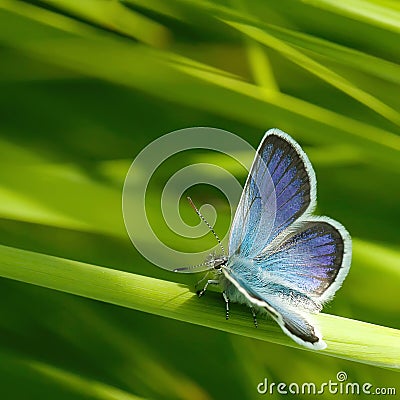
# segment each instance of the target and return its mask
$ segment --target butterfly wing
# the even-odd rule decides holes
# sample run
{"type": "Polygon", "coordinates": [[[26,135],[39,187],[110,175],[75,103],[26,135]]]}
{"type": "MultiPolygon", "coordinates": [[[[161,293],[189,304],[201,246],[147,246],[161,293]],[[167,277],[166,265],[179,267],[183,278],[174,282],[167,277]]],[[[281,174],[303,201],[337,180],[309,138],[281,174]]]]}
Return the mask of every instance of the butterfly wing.
{"type": "Polygon", "coordinates": [[[315,206],[316,198],[315,190],[316,184],[315,174],[307,157],[298,144],[288,135],[277,129],[271,129],[265,135],[258,149],[240,200],[231,229],[229,243],[229,255],[237,254],[247,257],[257,256],[265,246],[302,215],[313,210],[315,206]]]}
{"type": "Polygon", "coordinates": [[[228,266],[224,273],[230,282],[246,297],[249,302],[267,310],[272,317],[278,322],[284,332],[301,345],[314,349],[322,349],[326,347],[321,335],[313,321],[310,312],[315,313],[320,311],[324,302],[332,298],[336,291],[342,284],[350,268],[351,250],[351,240],[349,234],[338,222],[326,217],[309,217],[309,220],[296,223],[294,227],[289,230],[285,236],[274,241],[257,257],[253,259],[245,259],[237,256],[232,257],[228,266]]]}
{"type": "MultiPolygon", "coordinates": [[[[280,310],[278,318],[276,320],[281,327],[283,331],[297,343],[311,349],[317,350],[321,350],[327,347],[326,343],[322,340],[322,336],[317,326],[309,314],[302,313],[292,308],[285,307],[280,310]]],[[[275,304],[275,310],[279,312],[279,306],[275,304]]]]}
{"type": "Polygon", "coordinates": [[[352,249],[350,236],[342,225],[328,217],[308,217],[308,221],[301,221],[295,224],[284,236],[273,241],[260,255],[253,259],[247,259],[235,256],[231,258],[228,267],[223,271],[228,280],[246,297],[249,302],[266,309],[279,324],[285,333],[291,337],[298,343],[310,348],[321,349],[326,347],[321,335],[309,314],[319,312],[324,302],[332,298],[334,294],[343,282],[350,268],[351,254],[352,249]]]}
{"type": "MultiPolygon", "coordinates": [[[[234,299],[235,293],[233,287],[247,299],[248,303],[256,305],[261,309],[265,309],[280,326],[285,333],[297,343],[311,349],[319,350],[327,347],[320,332],[309,313],[297,308],[292,300],[295,298],[304,305],[308,303],[308,307],[318,309],[318,306],[305,296],[300,293],[292,292],[292,299],[281,294],[288,290],[280,285],[272,283],[261,284],[261,282],[254,283],[254,276],[248,280],[243,273],[223,270],[225,277],[234,285],[228,286],[227,291],[229,297],[234,299]],[[261,292],[257,289],[262,286],[261,292]]],[[[286,295],[290,294],[286,292],[286,295]]]]}
{"type": "MultiPolygon", "coordinates": [[[[349,235],[341,224],[326,217],[313,217],[309,215],[315,207],[316,199],[316,181],[315,174],[307,157],[298,144],[285,133],[275,129],[267,132],[258,150],[241,198],[232,226],[229,247],[229,264],[223,271],[225,276],[242,295],[250,302],[266,309],[280,325],[284,331],[298,343],[310,348],[319,349],[326,347],[317,328],[311,319],[310,312],[319,312],[324,302],[330,299],[341,285],[349,270],[351,258],[351,240],[349,235]],[[266,223],[267,229],[262,227],[266,223]],[[269,175],[270,179],[264,179],[269,175]],[[274,218],[270,220],[272,213],[274,218]]],[[[231,297],[236,295],[231,291],[231,297]]]]}
{"type": "Polygon", "coordinates": [[[284,285],[289,293],[293,291],[301,293],[320,305],[331,299],[346,277],[350,267],[352,248],[350,235],[341,224],[327,217],[310,217],[295,224],[284,237],[279,238],[266,247],[263,252],[254,259],[254,266],[268,276],[268,281],[284,285]]]}

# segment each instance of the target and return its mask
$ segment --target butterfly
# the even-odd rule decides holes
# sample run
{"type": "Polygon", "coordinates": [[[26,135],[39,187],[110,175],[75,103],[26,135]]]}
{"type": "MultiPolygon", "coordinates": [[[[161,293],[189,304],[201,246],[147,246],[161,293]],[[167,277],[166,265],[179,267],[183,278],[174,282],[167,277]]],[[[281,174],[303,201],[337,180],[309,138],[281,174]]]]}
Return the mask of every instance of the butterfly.
{"type": "MultiPolygon", "coordinates": [[[[229,301],[249,305],[257,327],[257,314],[266,312],[277,322],[284,332],[297,343],[311,349],[323,349],[327,347],[311,315],[320,312],[324,304],[331,299],[342,284],[350,268],[352,248],[351,237],[340,223],[328,217],[311,215],[316,205],[316,176],[308,157],[297,142],[287,134],[277,129],[270,129],[265,135],[258,148],[241,196],[230,231],[228,255],[226,255],[220,239],[191,201],[194,209],[215,235],[222,249],[223,255],[211,255],[202,265],[215,274],[214,279],[209,279],[198,295],[202,296],[210,283],[222,286],[226,309],[226,318],[229,318],[229,301]]],[[[179,268],[175,271],[182,271],[189,268],[179,268]]]]}

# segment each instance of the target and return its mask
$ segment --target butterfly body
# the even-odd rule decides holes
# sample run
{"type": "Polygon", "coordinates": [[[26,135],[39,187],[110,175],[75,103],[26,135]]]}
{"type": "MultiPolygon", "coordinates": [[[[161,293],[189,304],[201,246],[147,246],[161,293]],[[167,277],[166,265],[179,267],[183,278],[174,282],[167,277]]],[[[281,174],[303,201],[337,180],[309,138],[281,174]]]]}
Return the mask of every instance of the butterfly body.
{"type": "Polygon", "coordinates": [[[246,304],[251,308],[255,319],[255,312],[267,312],[295,342],[311,349],[323,349],[327,346],[311,316],[322,309],[323,304],[331,299],[343,282],[350,268],[351,254],[351,237],[341,224],[327,217],[312,216],[316,203],[316,177],[310,162],[301,147],[287,134],[277,129],[271,129],[265,135],[258,149],[241,197],[230,232],[228,256],[213,257],[205,263],[217,274],[217,278],[206,283],[218,283],[222,286],[228,318],[230,301],[246,304]]]}

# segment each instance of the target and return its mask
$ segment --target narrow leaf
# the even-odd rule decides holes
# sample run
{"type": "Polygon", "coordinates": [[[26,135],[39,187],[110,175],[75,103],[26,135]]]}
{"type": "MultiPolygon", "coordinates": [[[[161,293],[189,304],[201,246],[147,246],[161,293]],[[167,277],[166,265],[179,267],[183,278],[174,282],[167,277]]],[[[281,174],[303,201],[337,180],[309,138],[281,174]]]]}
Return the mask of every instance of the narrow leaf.
{"type": "MultiPolygon", "coordinates": [[[[235,307],[230,321],[225,321],[222,301],[210,293],[205,299],[200,299],[186,287],[178,284],[77,262],[4,246],[0,246],[0,276],[65,292],[157,315],[275,343],[303,349],[282,333],[279,327],[273,321],[262,321],[259,328],[255,329],[247,311],[239,306],[235,307]]],[[[394,329],[322,313],[318,318],[328,348],[320,353],[390,369],[400,369],[400,332],[394,329]]]]}

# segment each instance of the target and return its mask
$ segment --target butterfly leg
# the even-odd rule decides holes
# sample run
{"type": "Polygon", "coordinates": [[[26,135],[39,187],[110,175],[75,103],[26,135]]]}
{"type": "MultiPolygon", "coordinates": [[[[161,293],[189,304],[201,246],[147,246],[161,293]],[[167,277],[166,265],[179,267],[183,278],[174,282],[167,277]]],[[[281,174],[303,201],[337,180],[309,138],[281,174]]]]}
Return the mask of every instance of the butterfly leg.
{"type": "Polygon", "coordinates": [[[218,285],[219,283],[219,281],[217,280],[208,280],[205,285],[203,289],[197,292],[198,297],[201,297],[205,292],[206,291],[209,284],[213,284],[218,285]]]}
{"type": "Polygon", "coordinates": [[[225,292],[226,291],[222,292],[223,297],[225,301],[226,307],[226,320],[230,319],[229,318],[229,300],[225,292]]]}
{"type": "Polygon", "coordinates": [[[252,307],[250,307],[250,310],[252,314],[255,327],[258,328],[258,325],[256,313],[255,309],[252,307]]]}

